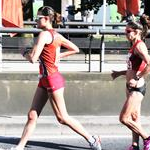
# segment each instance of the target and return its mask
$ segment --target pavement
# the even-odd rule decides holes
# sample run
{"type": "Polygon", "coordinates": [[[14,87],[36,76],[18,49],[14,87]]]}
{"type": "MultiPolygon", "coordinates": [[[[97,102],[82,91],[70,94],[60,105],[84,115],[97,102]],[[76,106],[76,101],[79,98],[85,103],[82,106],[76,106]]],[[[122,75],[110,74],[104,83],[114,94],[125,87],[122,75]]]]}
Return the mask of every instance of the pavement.
{"type": "MultiPolygon", "coordinates": [[[[73,135],[75,136],[68,135],[70,136],[51,136],[46,138],[40,137],[42,138],[30,138],[24,150],[91,150],[88,143],[87,143],[85,139],[78,135],[78,136],[73,135]]],[[[105,137],[101,136],[102,149],[105,150],[127,150],[131,144],[131,135],[130,137],[124,136],[120,137],[108,136],[105,137]]],[[[0,137],[0,147],[5,149],[10,150],[11,147],[15,147],[18,143],[20,139],[21,138],[13,137],[0,137]]],[[[143,145],[143,141],[141,139],[140,142],[140,146],[141,150],[142,150],[143,145]]]]}
{"type": "MultiPolygon", "coordinates": [[[[95,134],[103,136],[129,136],[131,133],[128,129],[119,122],[118,117],[119,116],[72,116],[76,119],[92,134],[95,134]]],[[[32,138],[45,137],[45,138],[51,136],[62,136],[75,135],[75,134],[71,129],[66,126],[59,124],[56,119],[55,116],[40,116],[37,122],[37,126],[32,136],[32,138]]],[[[20,137],[27,119],[27,117],[25,116],[0,116],[0,130],[1,136],[10,137],[20,137]]],[[[150,133],[150,116],[142,116],[141,119],[142,124],[145,130],[150,133]]]]}
{"type": "MultiPolygon", "coordinates": [[[[120,135],[128,136],[131,134],[129,130],[119,122],[118,116],[72,116],[76,119],[92,134],[105,135],[103,136],[112,135],[116,136],[115,135],[119,136],[120,135]]],[[[37,126],[31,138],[44,136],[46,137],[52,135],[56,136],[73,135],[74,133],[72,130],[67,127],[60,124],[59,124],[54,116],[40,116],[39,120],[38,118],[37,126]]],[[[12,137],[15,135],[15,137],[20,137],[27,119],[27,117],[25,116],[9,116],[5,115],[7,116],[0,116],[0,130],[1,136],[12,137]]],[[[17,55],[12,56],[11,54],[11,59],[15,59],[10,61],[9,55],[6,56],[4,55],[5,62],[4,60],[0,67],[2,72],[12,72],[10,71],[17,72],[37,72],[38,70],[38,63],[32,64],[29,63],[23,60],[23,58],[19,55],[15,56],[17,55]],[[13,61],[17,58],[16,57],[21,59],[22,60],[13,61]]],[[[76,57],[76,55],[71,58],[73,60],[74,58],[74,61],[70,61],[70,57],[68,57],[68,63],[66,60],[61,62],[60,65],[60,71],[88,71],[89,67],[89,63],[85,63],[85,56],[83,53],[82,55],[78,55],[78,57],[76,57]],[[82,59],[82,62],[78,61],[82,59]]],[[[105,58],[105,62],[103,65],[103,71],[105,72],[113,70],[122,70],[126,68],[126,65],[125,60],[126,56],[124,55],[109,55],[105,58]]],[[[100,65],[99,59],[99,55],[92,55],[91,71],[99,71],[100,65]]],[[[141,119],[142,124],[145,130],[146,129],[149,133],[150,131],[150,116],[142,116],[141,119]]]]}

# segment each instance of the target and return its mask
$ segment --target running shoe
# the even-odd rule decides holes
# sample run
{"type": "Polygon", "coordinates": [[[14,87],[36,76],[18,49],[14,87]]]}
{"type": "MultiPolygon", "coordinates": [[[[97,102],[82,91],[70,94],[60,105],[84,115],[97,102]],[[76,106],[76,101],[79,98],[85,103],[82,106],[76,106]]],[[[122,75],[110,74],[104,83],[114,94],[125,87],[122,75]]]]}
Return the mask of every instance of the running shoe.
{"type": "Polygon", "coordinates": [[[93,142],[95,143],[89,143],[90,146],[92,150],[102,150],[101,145],[100,139],[99,136],[92,136],[95,141],[93,142]]]}
{"type": "Polygon", "coordinates": [[[148,139],[144,140],[144,149],[142,150],[150,150],[150,136],[148,139]]]}
{"type": "Polygon", "coordinates": [[[135,146],[137,147],[133,146],[135,147],[131,146],[130,146],[128,150],[140,150],[139,147],[140,146],[135,146]]]}

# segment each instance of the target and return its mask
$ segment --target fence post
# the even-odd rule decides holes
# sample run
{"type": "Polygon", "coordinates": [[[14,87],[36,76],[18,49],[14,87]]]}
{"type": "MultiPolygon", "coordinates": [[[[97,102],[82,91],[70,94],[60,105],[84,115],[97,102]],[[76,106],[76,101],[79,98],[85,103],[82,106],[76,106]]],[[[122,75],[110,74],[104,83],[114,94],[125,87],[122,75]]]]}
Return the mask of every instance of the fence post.
{"type": "Polygon", "coordinates": [[[104,33],[101,38],[100,49],[100,72],[102,72],[102,68],[104,61],[104,52],[105,48],[104,37],[104,33]]]}
{"type": "Polygon", "coordinates": [[[90,34],[90,38],[89,49],[89,73],[91,70],[91,47],[93,38],[92,34],[90,34]]]}
{"type": "MultiPolygon", "coordinates": [[[[104,61],[105,48],[104,35],[103,33],[101,40],[101,56],[100,54],[101,59],[100,68],[100,72],[102,72],[103,71],[104,61]]],[[[106,0],[103,0],[103,29],[107,28],[106,27],[106,9],[107,5],[106,0]]]]}

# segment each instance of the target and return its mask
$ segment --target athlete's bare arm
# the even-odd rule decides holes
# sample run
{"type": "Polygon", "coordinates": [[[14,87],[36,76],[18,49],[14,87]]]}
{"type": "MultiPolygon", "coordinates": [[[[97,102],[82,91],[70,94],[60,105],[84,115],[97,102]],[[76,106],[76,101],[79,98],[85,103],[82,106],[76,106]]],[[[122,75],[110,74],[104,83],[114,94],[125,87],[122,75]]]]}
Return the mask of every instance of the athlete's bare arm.
{"type": "Polygon", "coordinates": [[[113,79],[113,80],[122,75],[126,75],[126,70],[120,71],[115,71],[113,70],[111,74],[111,75],[113,79]]]}
{"type": "Polygon", "coordinates": [[[63,46],[69,50],[67,51],[66,51],[60,54],[60,58],[61,58],[77,53],[79,53],[79,48],[73,43],[67,39],[65,38],[61,35],[60,34],[61,38],[62,46],[63,46]]]}
{"type": "Polygon", "coordinates": [[[138,44],[136,48],[136,52],[145,62],[147,64],[143,71],[138,74],[138,76],[139,78],[144,77],[150,72],[150,57],[148,53],[147,47],[146,47],[145,43],[141,42],[143,43],[138,44]]]}
{"type": "Polygon", "coordinates": [[[39,35],[36,43],[33,47],[33,48],[29,53],[28,52],[26,56],[25,54],[25,57],[29,62],[34,63],[37,61],[43,49],[45,44],[47,44],[51,43],[52,39],[52,38],[51,34],[47,31],[42,31],[39,35]]]}

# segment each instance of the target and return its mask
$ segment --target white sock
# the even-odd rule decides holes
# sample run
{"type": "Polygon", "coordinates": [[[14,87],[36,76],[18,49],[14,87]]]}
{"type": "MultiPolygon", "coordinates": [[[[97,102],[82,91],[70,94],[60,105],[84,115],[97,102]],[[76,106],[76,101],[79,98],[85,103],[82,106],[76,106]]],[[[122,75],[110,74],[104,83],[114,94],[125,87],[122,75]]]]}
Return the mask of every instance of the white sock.
{"type": "Polygon", "coordinates": [[[95,141],[95,139],[91,136],[88,140],[89,143],[94,143],[95,141]]]}

